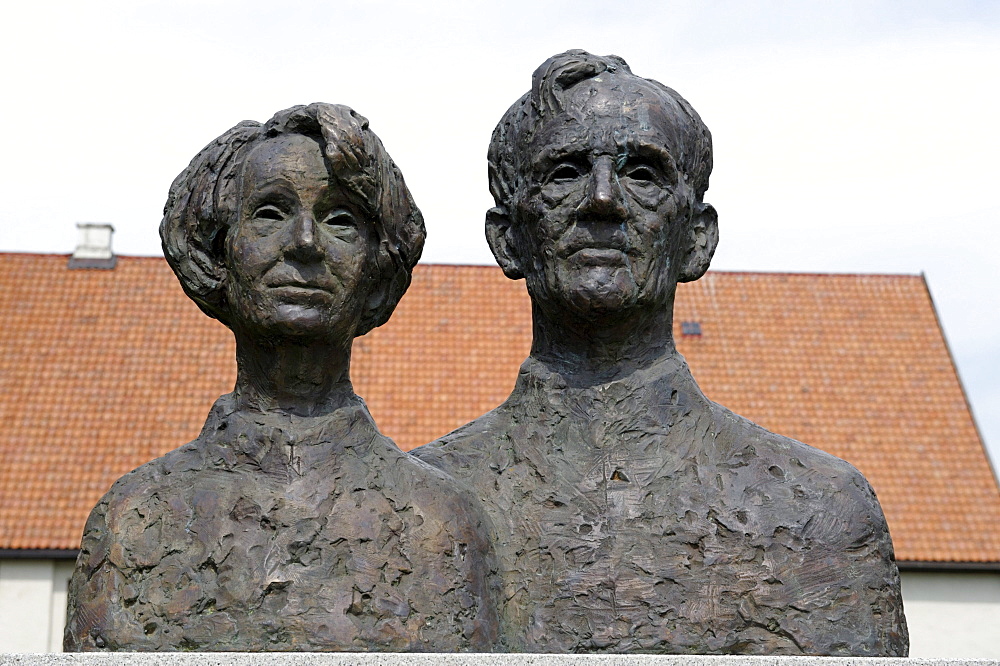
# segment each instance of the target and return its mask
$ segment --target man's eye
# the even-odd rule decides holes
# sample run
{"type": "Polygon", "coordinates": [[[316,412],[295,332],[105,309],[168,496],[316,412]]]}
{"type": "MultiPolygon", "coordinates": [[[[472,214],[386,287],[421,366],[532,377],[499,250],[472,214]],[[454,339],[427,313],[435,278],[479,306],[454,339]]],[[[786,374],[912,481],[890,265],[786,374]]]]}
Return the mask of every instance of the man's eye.
{"type": "Polygon", "coordinates": [[[285,219],[285,214],[283,210],[273,205],[267,204],[257,208],[254,213],[254,218],[273,221],[281,221],[285,219]]]}
{"type": "Polygon", "coordinates": [[[571,164],[561,164],[554,169],[549,175],[549,182],[565,183],[576,179],[580,177],[582,172],[578,166],[571,164]]]}
{"type": "Polygon", "coordinates": [[[624,175],[631,180],[638,181],[645,183],[652,183],[657,182],[657,175],[651,167],[644,165],[635,165],[637,166],[626,167],[625,173],[624,175]]]}
{"type": "Polygon", "coordinates": [[[346,227],[357,228],[357,222],[353,214],[344,209],[337,209],[332,211],[323,219],[323,223],[330,226],[346,227]]]}

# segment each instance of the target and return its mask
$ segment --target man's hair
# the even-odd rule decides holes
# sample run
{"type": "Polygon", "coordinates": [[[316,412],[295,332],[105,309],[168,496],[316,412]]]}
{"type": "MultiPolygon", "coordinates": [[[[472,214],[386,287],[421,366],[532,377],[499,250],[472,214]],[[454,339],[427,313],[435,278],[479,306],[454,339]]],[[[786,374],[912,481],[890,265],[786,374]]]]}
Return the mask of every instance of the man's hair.
{"type": "Polygon", "coordinates": [[[535,70],[531,89],[508,109],[493,132],[488,154],[490,189],[497,206],[509,213],[513,212],[512,201],[523,184],[529,158],[527,154],[529,143],[542,125],[563,111],[570,98],[572,88],[580,83],[600,76],[630,78],[654,90],[677,125],[678,145],[669,147],[680,154],[674,155],[680,171],[685,174],[699,202],[707,189],[712,168],[712,151],[711,134],[691,105],[672,89],[656,81],[635,76],[622,58],[613,55],[602,57],[580,50],[571,50],[551,57],[535,70]]]}
{"type": "Polygon", "coordinates": [[[229,325],[230,305],[227,301],[226,239],[239,214],[240,184],[244,164],[254,148],[269,139],[286,134],[299,134],[315,139],[321,147],[333,181],[339,184],[372,224],[378,244],[367,278],[383,296],[361,319],[356,335],[361,335],[386,322],[410,282],[412,270],[421,253],[425,236],[423,217],[416,206],[400,172],[363,116],[346,106],[316,103],[279,111],[268,122],[243,121],[203,148],[171,185],[160,227],[163,252],[185,291],[205,313],[229,325]]]}

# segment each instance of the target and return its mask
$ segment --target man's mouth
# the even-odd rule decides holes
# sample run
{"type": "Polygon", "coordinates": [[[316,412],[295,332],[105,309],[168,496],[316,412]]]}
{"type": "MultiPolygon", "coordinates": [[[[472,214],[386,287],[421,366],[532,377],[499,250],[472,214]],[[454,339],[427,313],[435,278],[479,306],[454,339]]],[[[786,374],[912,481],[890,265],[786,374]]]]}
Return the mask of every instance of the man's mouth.
{"type": "Polygon", "coordinates": [[[591,266],[623,265],[627,262],[627,258],[625,254],[622,250],[611,247],[584,247],[574,252],[570,255],[570,259],[577,263],[584,265],[591,266]]]}
{"type": "Polygon", "coordinates": [[[606,265],[610,264],[621,265],[628,261],[627,252],[629,244],[624,234],[619,230],[608,230],[604,233],[585,232],[579,229],[574,233],[570,233],[561,240],[561,251],[557,250],[561,255],[576,262],[586,265],[606,265]]]}
{"type": "Polygon", "coordinates": [[[269,285],[271,288],[288,289],[316,290],[329,291],[326,287],[322,285],[314,283],[298,282],[283,282],[269,285]]]}

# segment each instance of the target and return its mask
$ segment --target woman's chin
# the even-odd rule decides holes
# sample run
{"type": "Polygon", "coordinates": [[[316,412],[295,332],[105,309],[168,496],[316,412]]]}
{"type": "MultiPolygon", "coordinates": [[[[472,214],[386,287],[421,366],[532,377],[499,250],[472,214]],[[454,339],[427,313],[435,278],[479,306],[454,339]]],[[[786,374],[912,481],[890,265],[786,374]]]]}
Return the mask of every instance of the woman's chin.
{"type": "Polygon", "coordinates": [[[269,338],[281,337],[295,339],[322,340],[336,341],[352,339],[357,322],[353,321],[345,321],[344,317],[335,315],[325,308],[301,304],[280,304],[267,313],[253,313],[257,316],[250,317],[246,329],[253,334],[269,338]]]}

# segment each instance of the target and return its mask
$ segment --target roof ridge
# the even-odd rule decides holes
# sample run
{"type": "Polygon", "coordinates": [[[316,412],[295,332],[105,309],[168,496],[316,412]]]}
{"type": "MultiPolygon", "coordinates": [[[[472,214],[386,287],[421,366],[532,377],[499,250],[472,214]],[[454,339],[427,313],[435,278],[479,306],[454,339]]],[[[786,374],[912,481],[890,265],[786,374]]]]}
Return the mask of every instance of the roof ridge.
{"type": "MultiPolygon", "coordinates": [[[[839,271],[749,270],[709,269],[708,274],[725,275],[763,275],[839,277],[894,277],[921,278],[922,272],[905,272],[839,271]]],[[[417,266],[430,268],[481,269],[500,269],[496,264],[478,263],[424,262],[419,262],[417,266]]],[[[0,250],[0,256],[28,256],[62,258],[68,258],[73,253],[51,253],[31,251],[7,250],[0,250]]],[[[125,254],[115,253],[116,258],[130,260],[166,260],[162,255],[132,254],[125,254]]]]}

